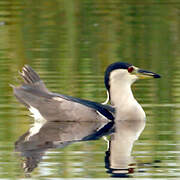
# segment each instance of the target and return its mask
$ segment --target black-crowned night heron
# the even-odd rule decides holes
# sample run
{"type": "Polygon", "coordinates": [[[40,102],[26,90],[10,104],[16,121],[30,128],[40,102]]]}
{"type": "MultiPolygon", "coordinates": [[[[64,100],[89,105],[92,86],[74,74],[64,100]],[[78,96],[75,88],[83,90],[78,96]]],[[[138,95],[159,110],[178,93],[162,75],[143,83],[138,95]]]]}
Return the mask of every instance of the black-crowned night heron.
{"type": "Polygon", "coordinates": [[[18,100],[26,106],[30,110],[33,115],[35,119],[39,120],[58,121],[83,121],[106,120],[145,120],[145,114],[141,106],[136,100],[133,95],[131,90],[131,86],[135,81],[139,79],[154,78],[160,78],[159,75],[149,71],[142,70],[130,64],[121,62],[117,62],[112,64],[106,69],[105,76],[105,85],[107,89],[108,99],[106,103],[110,100],[112,106],[107,105],[64,95],[50,92],[45,86],[43,82],[36,73],[30,66],[26,65],[23,67],[21,75],[24,80],[24,84],[19,87],[13,87],[14,93],[18,100]]]}

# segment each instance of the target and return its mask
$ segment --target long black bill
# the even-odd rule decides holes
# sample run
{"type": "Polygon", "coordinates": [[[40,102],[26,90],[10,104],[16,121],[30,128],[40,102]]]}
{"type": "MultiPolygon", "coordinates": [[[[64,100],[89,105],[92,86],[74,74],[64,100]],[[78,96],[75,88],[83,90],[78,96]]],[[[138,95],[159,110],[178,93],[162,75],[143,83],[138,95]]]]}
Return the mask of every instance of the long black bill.
{"type": "Polygon", "coordinates": [[[139,69],[138,68],[137,74],[139,77],[139,78],[143,79],[154,78],[158,78],[162,77],[158,74],[150,71],[139,69]]]}

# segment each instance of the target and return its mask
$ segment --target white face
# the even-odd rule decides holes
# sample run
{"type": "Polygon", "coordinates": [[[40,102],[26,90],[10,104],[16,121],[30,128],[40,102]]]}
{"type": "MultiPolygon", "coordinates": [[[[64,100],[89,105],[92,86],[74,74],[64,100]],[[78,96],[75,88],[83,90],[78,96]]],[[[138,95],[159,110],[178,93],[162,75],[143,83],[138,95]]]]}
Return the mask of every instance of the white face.
{"type": "Polygon", "coordinates": [[[138,78],[139,77],[132,73],[129,73],[127,69],[115,69],[117,70],[113,70],[110,74],[110,87],[113,84],[125,84],[130,85],[135,82],[138,78]]]}

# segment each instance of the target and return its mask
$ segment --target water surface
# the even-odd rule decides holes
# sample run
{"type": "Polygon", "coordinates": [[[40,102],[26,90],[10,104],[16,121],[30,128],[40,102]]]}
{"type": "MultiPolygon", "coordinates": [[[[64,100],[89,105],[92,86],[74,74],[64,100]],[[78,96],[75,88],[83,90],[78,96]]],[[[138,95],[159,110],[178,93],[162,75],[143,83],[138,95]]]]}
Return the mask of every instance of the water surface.
{"type": "MultiPolygon", "coordinates": [[[[103,79],[105,68],[111,63],[117,61],[123,61],[131,63],[139,67],[156,72],[162,75],[162,79],[138,81],[133,87],[134,95],[143,107],[147,116],[146,126],[134,144],[131,155],[131,166],[125,174],[133,178],[180,178],[180,161],[179,157],[180,151],[180,90],[179,81],[180,75],[179,71],[180,65],[180,37],[179,33],[180,27],[180,4],[176,1],[161,1],[149,0],[145,2],[141,1],[123,1],[119,0],[99,1],[90,0],[84,1],[59,0],[49,1],[18,1],[0,0],[0,7],[0,123],[0,179],[22,179],[27,176],[33,179],[37,178],[109,178],[114,176],[114,167],[109,160],[115,156],[110,156],[107,141],[99,136],[99,140],[81,141],[87,134],[79,136],[76,142],[65,144],[65,147],[52,147],[48,143],[41,159],[31,173],[27,174],[21,166],[25,160],[23,154],[17,151],[15,143],[19,138],[28,131],[33,122],[26,108],[17,102],[8,83],[18,85],[20,80],[18,72],[24,64],[29,64],[37,71],[51,91],[100,102],[105,101],[106,95],[103,79]]],[[[107,135],[107,140],[112,140],[113,135],[107,135]]],[[[97,124],[91,126],[92,134],[93,128],[97,129],[97,124]]],[[[123,136],[116,136],[115,140],[120,138],[123,136]]],[[[116,141],[121,144],[121,140],[116,141]]]]}

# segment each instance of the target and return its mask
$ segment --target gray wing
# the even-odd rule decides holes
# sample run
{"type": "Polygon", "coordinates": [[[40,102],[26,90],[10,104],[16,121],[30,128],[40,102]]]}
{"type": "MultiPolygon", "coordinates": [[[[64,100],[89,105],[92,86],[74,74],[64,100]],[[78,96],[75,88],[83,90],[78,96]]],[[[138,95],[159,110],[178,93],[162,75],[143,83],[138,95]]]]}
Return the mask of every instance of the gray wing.
{"type": "Polygon", "coordinates": [[[36,73],[30,66],[27,65],[23,67],[21,75],[24,80],[24,84],[19,87],[13,87],[15,95],[20,102],[30,109],[32,107],[38,110],[41,115],[47,120],[57,121],[61,120],[70,121],[89,121],[102,119],[106,119],[113,120],[114,118],[113,114],[115,109],[111,106],[105,105],[98,103],[69,96],[49,92],[43,82],[36,73]]]}

